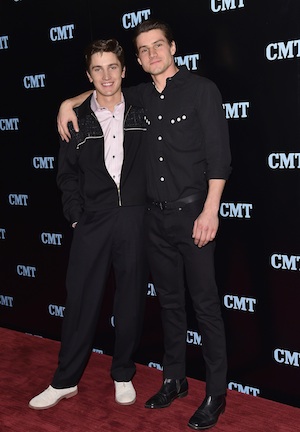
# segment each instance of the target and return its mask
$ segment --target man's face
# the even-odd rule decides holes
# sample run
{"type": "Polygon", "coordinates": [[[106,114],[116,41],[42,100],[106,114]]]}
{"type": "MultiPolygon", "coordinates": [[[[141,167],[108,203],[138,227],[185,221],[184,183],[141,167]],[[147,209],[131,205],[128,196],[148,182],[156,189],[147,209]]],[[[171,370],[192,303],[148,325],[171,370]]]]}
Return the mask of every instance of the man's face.
{"type": "Polygon", "coordinates": [[[117,94],[121,93],[121,89],[122,79],[125,75],[125,68],[122,70],[120,62],[115,54],[111,52],[105,52],[101,53],[96,53],[92,55],[90,67],[87,73],[89,80],[93,83],[97,93],[104,97],[113,96],[117,94]]]}
{"type": "Polygon", "coordinates": [[[158,75],[164,73],[168,68],[174,64],[173,54],[174,56],[176,49],[174,40],[170,45],[163,32],[159,29],[155,29],[147,32],[142,33],[137,37],[136,42],[138,53],[138,61],[144,70],[152,75],[158,75]]]}

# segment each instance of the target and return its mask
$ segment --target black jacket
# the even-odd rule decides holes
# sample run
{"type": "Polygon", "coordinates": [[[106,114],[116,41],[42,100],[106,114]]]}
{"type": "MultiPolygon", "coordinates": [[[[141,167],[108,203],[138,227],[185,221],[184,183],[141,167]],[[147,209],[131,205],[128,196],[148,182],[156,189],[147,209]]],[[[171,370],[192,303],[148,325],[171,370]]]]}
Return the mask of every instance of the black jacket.
{"type": "Polygon", "coordinates": [[[78,118],[79,132],[75,132],[71,122],[68,126],[71,134],[71,139],[68,143],[61,140],[58,163],[57,183],[62,193],[63,213],[70,223],[78,221],[83,211],[96,212],[100,210],[121,206],[131,206],[144,205],[146,201],[145,150],[146,142],[145,138],[146,126],[143,109],[139,107],[125,105],[124,124],[124,156],[119,190],[106,169],[104,158],[104,138],[101,126],[90,106],[91,95],[86,101],[75,110],[78,118]]]}

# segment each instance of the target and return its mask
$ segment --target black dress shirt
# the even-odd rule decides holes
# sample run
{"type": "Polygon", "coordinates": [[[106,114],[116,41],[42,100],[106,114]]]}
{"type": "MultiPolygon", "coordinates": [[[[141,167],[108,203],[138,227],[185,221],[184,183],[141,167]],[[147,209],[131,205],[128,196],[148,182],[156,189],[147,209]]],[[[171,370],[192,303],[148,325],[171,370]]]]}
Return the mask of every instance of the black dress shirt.
{"type": "Polygon", "coordinates": [[[162,93],[158,92],[153,83],[145,83],[123,90],[127,97],[142,105],[145,109],[147,128],[147,192],[149,198],[159,201],[173,201],[200,192],[207,191],[207,183],[209,179],[227,179],[230,174],[231,153],[230,152],[228,128],[222,103],[221,95],[216,85],[208,79],[194,74],[183,67],[175,75],[167,80],[166,86],[162,93]]]}

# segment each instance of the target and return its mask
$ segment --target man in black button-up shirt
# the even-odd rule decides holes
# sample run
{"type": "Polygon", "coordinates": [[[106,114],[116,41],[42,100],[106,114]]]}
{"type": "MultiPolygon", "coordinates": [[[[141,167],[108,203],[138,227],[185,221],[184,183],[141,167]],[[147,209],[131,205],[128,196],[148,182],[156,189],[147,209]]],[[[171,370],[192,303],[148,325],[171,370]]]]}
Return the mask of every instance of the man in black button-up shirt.
{"type": "MultiPolygon", "coordinates": [[[[168,407],[174,399],[184,397],[188,392],[185,365],[187,324],[185,305],[185,285],[189,290],[202,339],[202,351],[206,369],[206,397],[187,424],[194,430],[207,429],[215,425],[226,404],[227,370],[226,342],[217,285],[215,279],[214,260],[215,238],[219,223],[219,206],[225,184],[230,174],[231,157],[229,143],[228,130],[219,90],[212,81],[191,73],[184,68],[178,69],[174,61],[176,47],[171,30],[166,23],[149,19],[136,28],[135,41],[138,62],[154,81],[124,90],[125,97],[131,102],[144,107],[146,114],[148,148],[147,153],[147,190],[149,203],[147,220],[148,234],[148,252],[151,272],[162,310],[162,320],[164,335],[163,383],[161,389],[145,403],[145,407],[154,409],[168,407]]],[[[70,112],[58,115],[59,131],[63,138],[68,139],[67,120],[77,121],[70,112]]],[[[72,107],[81,102],[85,94],[71,100],[72,107]]]]}

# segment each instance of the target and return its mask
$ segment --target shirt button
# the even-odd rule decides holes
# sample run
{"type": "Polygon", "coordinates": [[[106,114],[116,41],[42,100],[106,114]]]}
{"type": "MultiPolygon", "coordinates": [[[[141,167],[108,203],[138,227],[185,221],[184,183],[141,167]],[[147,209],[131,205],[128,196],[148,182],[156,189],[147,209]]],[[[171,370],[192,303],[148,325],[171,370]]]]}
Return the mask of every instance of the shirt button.
{"type": "Polygon", "coordinates": [[[159,161],[163,161],[164,160],[163,157],[159,157],[159,161]]]}
{"type": "Polygon", "coordinates": [[[159,115],[158,118],[158,120],[161,120],[162,119],[162,115],[159,115]]]}
{"type": "Polygon", "coordinates": [[[158,139],[160,142],[162,140],[162,136],[158,136],[157,140],[158,139]]]}
{"type": "Polygon", "coordinates": [[[160,99],[164,99],[165,97],[162,93],[160,96],[160,99]]]}
{"type": "Polygon", "coordinates": [[[166,179],[163,177],[161,177],[160,180],[162,182],[166,179]]]}

